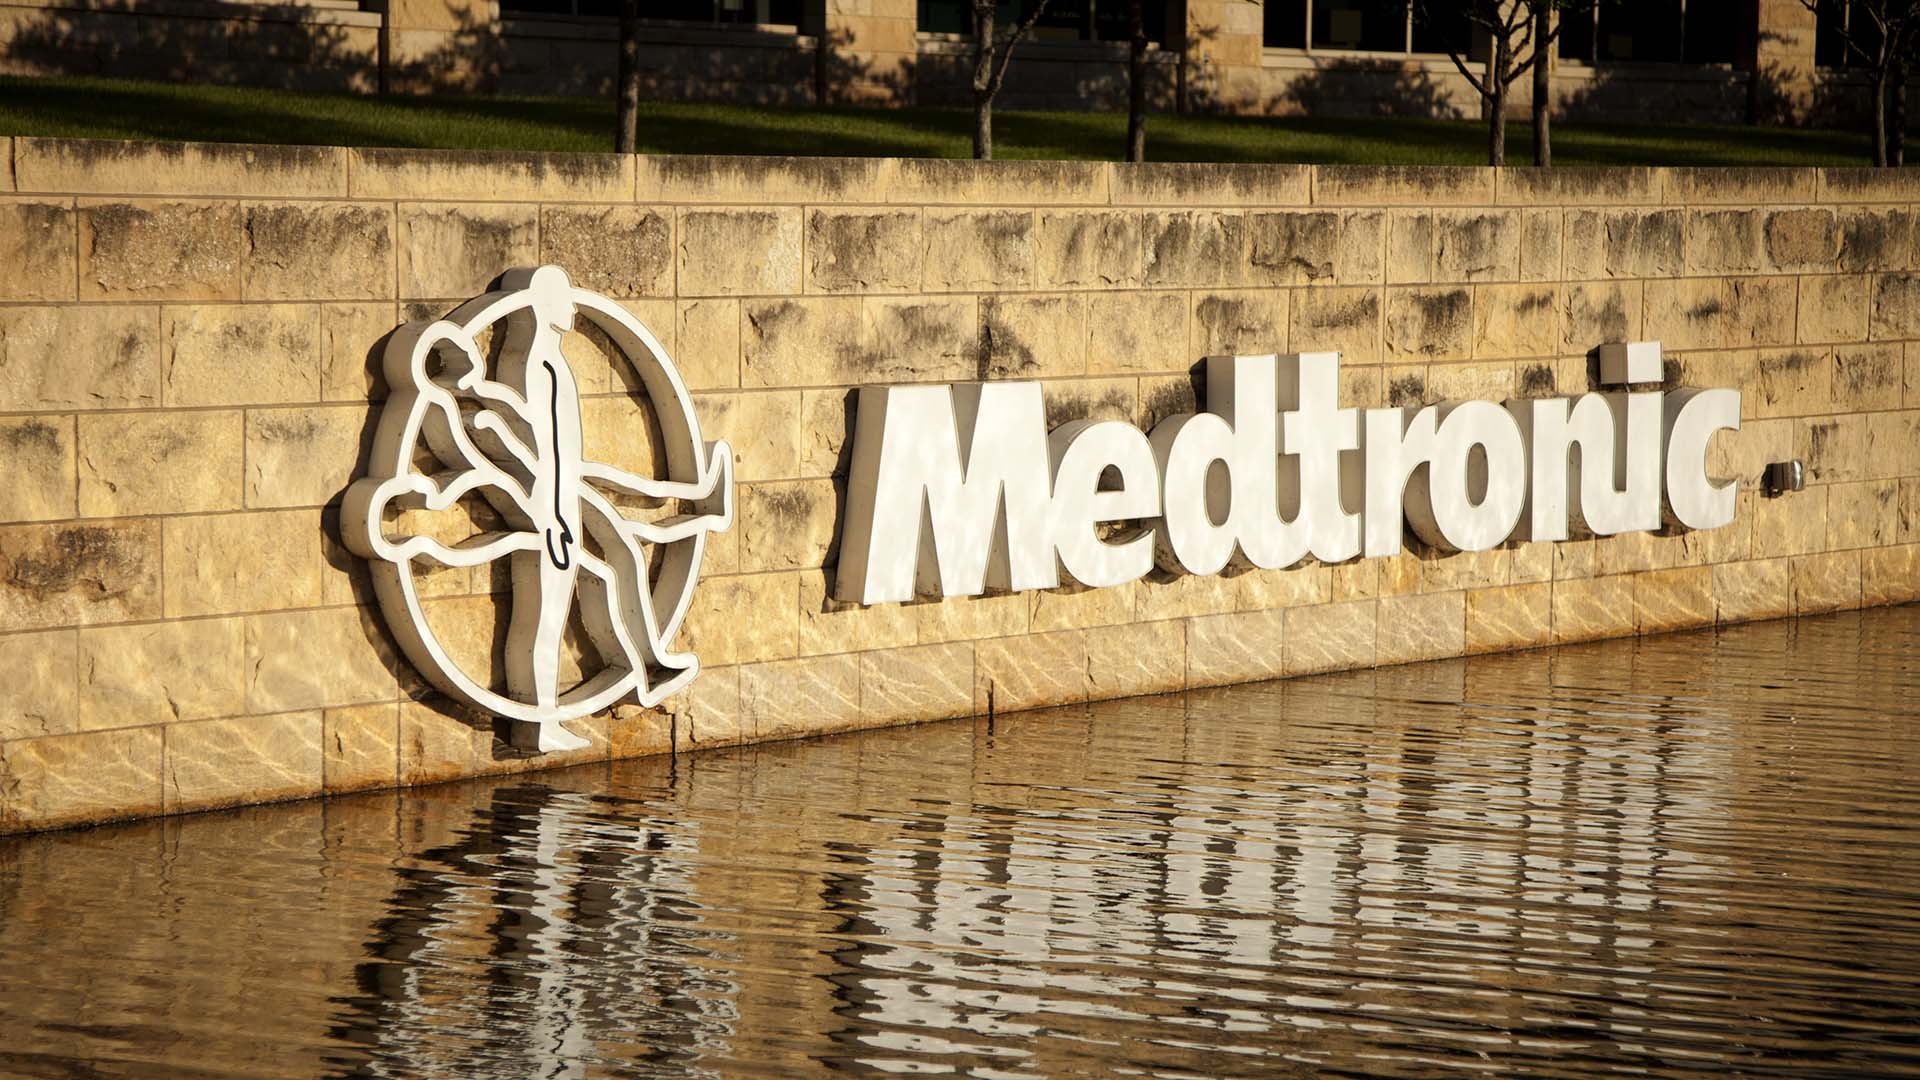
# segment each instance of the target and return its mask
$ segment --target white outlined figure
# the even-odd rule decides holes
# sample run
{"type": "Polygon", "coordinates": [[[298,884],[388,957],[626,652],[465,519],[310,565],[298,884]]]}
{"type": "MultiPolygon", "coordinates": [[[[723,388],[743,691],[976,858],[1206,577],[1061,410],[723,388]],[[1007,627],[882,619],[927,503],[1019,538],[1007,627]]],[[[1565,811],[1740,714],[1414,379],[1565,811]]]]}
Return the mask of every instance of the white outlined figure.
{"type": "Polygon", "coordinates": [[[732,453],[725,442],[703,443],[686,388],[662,345],[633,315],[600,295],[574,287],[559,267],[547,266],[504,274],[501,290],[480,296],[432,324],[412,324],[393,335],[383,364],[391,392],[382,412],[367,476],[349,487],[342,510],[342,541],[371,563],[373,582],[388,624],[411,661],[440,690],[476,708],[512,719],[514,745],[544,752],[588,745],[560,724],[628,700],[650,707],[687,685],[699,671],[696,657],[670,648],[688,610],[708,533],[728,529],[733,516],[732,453]],[[579,393],[560,344],[579,316],[604,333],[636,373],[657,417],[667,478],[642,477],[583,457],[579,393]],[[505,649],[506,694],[491,689],[455,663],[427,621],[419,596],[416,563],[475,567],[502,558],[511,559],[511,613],[505,649]],[[504,528],[451,544],[426,536],[390,536],[391,517],[405,509],[446,510],[475,493],[506,523],[504,528]],[[562,685],[562,640],[575,613],[603,667],[572,686],[562,685]],[[615,499],[661,504],[666,515],[650,521],[626,517],[615,499]]]}

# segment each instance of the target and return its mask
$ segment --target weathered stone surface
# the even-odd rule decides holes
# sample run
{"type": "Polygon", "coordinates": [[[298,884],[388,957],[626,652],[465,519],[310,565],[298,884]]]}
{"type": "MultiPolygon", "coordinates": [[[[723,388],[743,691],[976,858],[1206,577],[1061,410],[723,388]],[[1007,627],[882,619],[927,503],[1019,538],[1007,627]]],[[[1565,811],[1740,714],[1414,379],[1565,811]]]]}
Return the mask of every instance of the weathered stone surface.
{"type": "Polygon", "coordinates": [[[1327,566],[1309,562],[1289,569],[1251,569],[1228,578],[1234,598],[1235,610],[1248,611],[1323,604],[1331,600],[1331,569],[1327,566]]]}
{"type": "Polygon", "coordinates": [[[201,619],[167,623],[85,629],[79,636],[78,679],[79,726],[86,729],[130,727],[232,716],[247,711],[243,680],[242,619],[201,619]]]}
{"type": "Polygon", "coordinates": [[[1688,273],[1750,273],[1762,269],[1766,262],[1770,238],[1763,228],[1763,217],[1759,212],[1747,210],[1695,211],[1689,212],[1686,222],[1685,253],[1688,273]]]}
{"type": "Polygon", "coordinates": [[[162,809],[162,729],[152,728],[82,733],[0,743],[0,831],[8,832],[101,821],[157,813],[162,809]]]}
{"type": "Polygon", "coordinates": [[[93,524],[26,525],[0,528],[0,625],[10,630],[93,624],[155,618],[161,614],[160,525],[157,521],[128,521],[93,524]]]}
{"type": "Polygon", "coordinates": [[[0,307],[0,411],[33,411],[141,407],[159,403],[161,376],[159,311],[149,307],[64,306],[0,307]]]}
{"type": "Polygon", "coordinates": [[[1835,410],[1857,412],[1896,409],[1901,408],[1903,372],[1902,348],[1899,344],[1843,346],[1835,350],[1832,384],[1832,399],[1835,410]]]}
{"type": "Polygon", "coordinates": [[[971,642],[866,651],[860,655],[860,709],[864,725],[907,723],[972,715],[974,707],[974,646],[971,642]]]}
{"type": "Polygon", "coordinates": [[[1879,471],[1867,457],[1872,443],[1867,418],[1859,416],[1833,416],[1808,419],[1795,428],[1795,455],[1805,463],[1808,484],[1817,484],[1863,479],[1878,475],[1879,471]]]}
{"type": "Polygon", "coordinates": [[[494,741],[491,724],[476,716],[470,716],[436,697],[428,701],[402,701],[399,706],[399,782],[403,785],[426,784],[496,771],[492,766],[494,741]]]}
{"type": "Polygon", "coordinates": [[[796,610],[803,575],[791,573],[703,576],[695,593],[683,633],[683,648],[698,655],[704,665],[725,665],[791,658],[796,655],[799,620],[796,610]]]}
{"type": "Polygon", "coordinates": [[[6,461],[9,474],[7,484],[0,487],[0,524],[68,518],[75,515],[75,418],[68,416],[26,416],[22,417],[0,417],[0,460],[6,461]]]}
{"type": "Polygon", "coordinates": [[[83,202],[79,203],[79,297],[83,300],[115,300],[160,299],[193,300],[239,298],[240,270],[244,251],[241,208],[238,204],[167,201],[137,202],[83,202]]]}
{"type": "Polygon", "coordinates": [[[798,654],[802,656],[896,648],[913,644],[919,639],[915,606],[900,604],[862,605],[835,601],[831,594],[834,570],[799,573],[798,620],[798,654]]]}
{"type": "Polygon", "coordinates": [[[1911,210],[1903,209],[1850,209],[1839,212],[1840,247],[1838,257],[1839,270],[1849,273],[1909,269],[1914,267],[1912,248],[1917,216],[1911,210]]]}
{"type": "Polygon", "coordinates": [[[1029,598],[1021,593],[992,596],[948,598],[939,603],[919,603],[906,606],[915,619],[917,640],[922,644],[1021,635],[1028,632],[1031,606],[1029,598]]]}
{"type": "Polygon", "coordinates": [[[1833,268],[1839,253],[1840,236],[1833,211],[1824,209],[1770,211],[1765,218],[1765,234],[1768,255],[1773,265],[1781,269],[1825,272],[1833,268]]]}
{"type": "Polygon", "coordinates": [[[683,211],[680,223],[679,293],[684,296],[763,294],[791,294],[801,291],[801,220],[797,209],[756,211],[683,211]]]}
{"type": "Polygon", "coordinates": [[[801,203],[885,199],[897,168],[895,159],[673,154],[633,158],[637,169],[636,197],[643,202],[801,203]]]}
{"type": "Polygon", "coordinates": [[[1562,263],[1562,219],[1558,211],[1527,211],[1522,216],[1522,236],[1520,252],[1520,278],[1527,281],[1554,281],[1560,279],[1562,263]]]}
{"type": "Polygon", "coordinates": [[[1792,616],[1793,598],[1790,559],[1773,559],[1722,563],[1710,567],[1716,621],[1722,623],[1751,621],[1792,616]]]}
{"type": "Polygon", "coordinates": [[[1031,211],[929,211],[924,222],[923,287],[929,292],[1022,289],[1033,283],[1036,260],[1035,221],[1031,211]]]}
{"type": "Polygon", "coordinates": [[[741,384],[750,387],[793,386],[825,386],[859,378],[866,355],[861,346],[864,325],[861,300],[849,296],[744,301],[744,327],[741,334],[742,355],[741,384]]]}
{"type": "Polygon", "coordinates": [[[1309,199],[1310,167],[1298,165],[1220,163],[1199,165],[1149,162],[1118,164],[1111,166],[1112,199],[1115,204],[1176,205],[1304,205],[1309,199]]]}
{"type": "Polygon", "coordinates": [[[813,568],[831,564],[837,537],[839,499],[834,482],[826,478],[742,485],[737,489],[741,568],[744,572],[813,568]]]}
{"type": "Polygon", "coordinates": [[[1869,300],[1872,294],[1870,283],[1865,275],[1825,275],[1800,278],[1797,340],[1802,343],[1857,342],[1867,338],[1869,300]]]}
{"type": "Polygon", "coordinates": [[[978,303],[972,297],[869,297],[861,302],[862,321],[859,357],[854,368],[843,376],[843,382],[893,383],[929,380],[957,381],[980,376],[981,345],[978,303]]]}
{"type": "Polygon", "coordinates": [[[1519,277],[1520,255],[1523,236],[1521,216],[1512,212],[1467,211],[1436,214],[1436,240],[1435,255],[1436,275],[1440,280],[1450,282],[1491,281],[1511,281],[1519,277]]]}
{"type": "Polygon", "coordinates": [[[860,725],[860,657],[846,654],[741,666],[739,680],[738,731],[742,737],[763,740],[846,730],[860,725]]]}
{"type": "Polygon", "coordinates": [[[79,425],[79,514],[89,517],[202,512],[240,507],[243,413],[234,410],[159,412],[139,414],[82,415],[79,425]]]}
{"type": "Polygon", "coordinates": [[[1595,574],[1602,577],[1618,574],[1629,574],[1682,566],[1690,560],[1689,541],[1700,533],[1677,533],[1669,535],[1636,531],[1598,538],[1593,541],[1595,554],[1595,574]]]}
{"type": "Polygon", "coordinates": [[[714,298],[685,301],[678,304],[674,361],[689,389],[733,388],[740,385],[741,351],[741,301],[714,298]]]}
{"type": "Polygon", "coordinates": [[[1275,289],[1195,293],[1192,314],[1193,353],[1197,356],[1275,354],[1287,351],[1289,292],[1275,289]]]}
{"type": "Polygon", "coordinates": [[[1558,312],[1560,302],[1557,290],[1550,286],[1518,285],[1476,286],[1473,305],[1473,356],[1480,357],[1552,356],[1557,350],[1559,335],[1558,312]]]}
{"type": "Polygon", "coordinates": [[[735,478],[741,482],[800,477],[800,444],[802,433],[802,394],[798,390],[699,396],[694,400],[704,439],[725,438],[734,450],[735,478]]]}
{"type": "Polygon", "coordinates": [[[1339,351],[1345,360],[1358,364],[1374,363],[1383,355],[1380,290],[1365,288],[1316,288],[1297,292],[1293,295],[1291,307],[1290,348],[1297,351],[1339,351]]]}
{"type": "Polygon", "coordinates": [[[1754,367],[1743,388],[1743,412],[1759,417],[1780,416],[1803,416],[1828,412],[1831,408],[1834,363],[1833,354],[1817,348],[1768,350],[1756,354],[1754,367]]]}
{"type": "Polygon", "coordinates": [[[1761,500],[1755,506],[1753,556],[1762,559],[1816,552],[1825,548],[1826,488],[1810,486],[1806,490],[1778,498],[1761,500]]]}
{"type": "Polygon", "coordinates": [[[1466,595],[1465,622],[1466,652],[1475,654],[1549,645],[1552,639],[1552,585],[1545,581],[1539,583],[1470,590],[1466,595]]]}
{"type": "Polygon", "coordinates": [[[1795,283],[1791,277],[1763,278],[1656,280],[1645,283],[1645,336],[1662,341],[1666,349],[1733,348],[1789,344],[1794,335],[1795,283]]]}
{"type": "Polygon", "coordinates": [[[1389,217],[1386,242],[1385,282],[1389,284],[1426,282],[1434,280],[1435,214],[1422,212],[1394,212],[1389,217]]]}
{"type": "Polygon", "coordinates": [[[1555,578],[1552,598],[1553,640],[1556,644],[1630,635],[1634,630],[1633,581],[1632,576],[1616,576],[1576,579],[1555,578]]]}
{"type": "Polygon", "coordinates": [[[1067,583],[1056,589],[1040,590],[1027,594],[1032,602],[1028,625],[1036,632],[1119,624],[1133,621],[1137,607],[1139,587],[1137,583],[1094,589],[1067,583]]]}
{"type": "Polygon", "coordinates": [[[316,606],[320,599],[320,516],[317,511],[299,510],[174,517],[165,520],[165,555],[167,615],[176,617],[316,606]]]}
{"type": "Polygon", "coordinates": [[[360,402],[383,400],[388,393],[383,368],[384,350],[388,339],[399,323],[397,308],[390,302],[323,305],[320,312],[321,392],[323,400],[360,402]]]}
{"type": "Polygon", "coordinates": [[[1434,593],[1483,588],[1504,585],[1510,580],[1510,551],[1497,548],[1478,552],[1446,552],[1428,548],[1419,553],[1422,563],[1421,592],[1434,593]]]}
{"type": "Polygon", "coordinates": [[[1331,211],[1251,213],[1245,220],[1249,243],[1250,282],[1261,285],[1300,285],[1333,281],[1335,266],[1342,253],[1341,215],[1331,211]]]}
{"type": "Polygon", "coordinates": [[[1473,299],[1470,289],[1462,287],[1433,287],[1386,290],[1385,336],[1386,355],[1391,358],[1414,356],[1437,359],[1464,359],[1472,355],[1473,299]]]}
{"type": "Polygon", "coordinates": [[[324,407],[256,410],[249,415],[246,431],[246,505],[258,508],[318,506],[335,500],[363,470],[375,426],[365,407],[349,405],[324,407]]]}
{"type": "Polygon", "coordinates": [[[8,199],[0,201],[0,265],[9,268],[4,282],[0,282],[0,301],[71,300],[76,299],[76,225],[73,199],[8,199]]]}
{"type": "Polygon", "coordinates": [[[1197,212],[1147,213],[1142,218],[1144,253],[1143,282],[1151,287],[1214,287],[1239,285],[1247,280],[1248,246],[1247,217],[1238,213],[1197,212]]]}
{"type": "Polygon", "coordinates": [[[251,304],[166,308],[162,319],[165,341],[164,397],[169,406],[274,404],[317,401],[320,394],[320,309],[306,305],[251,304]]]}
{"type": "Polygon", "coordinates": [[[1141,694],[1175,692],[1184,688],[1186,679],[1185,624],[1177,619],[1088,628],[1087,633],[1089,695],[1094,701],[1141,694]]]}
{"type": "Polygon", "coordinates": [[[173,725],[167,730],[164,799],[168,812],[208,809],[239,804],[307,797],[321,793],[323,780],[322,715],[317,710],[273,716],[252,716],[173,725]]]}
{"type": "Polygon", "coordinates": [[[1863,603],[1870,605],[1906,603],[1920,600],[1920,545],[1908,544],[1867,550],[1861,554],[1863,603]]]}
{"type": "Polygon", "coordinates": [[[1899,483],[1893,479],[1830,484],[1827,493],[1826,534],[1823,549],[1833,551],[1863,547],[1875,547],[1896,542],[1899,529],[1899,483]]]}
{"type": "Polygon", "coordinates": [[[573,207],[548,205],[541,210],[539,240],[540,262],[564,266],[575,285],[612,297],[672,296],[674,288],[673,224],[667,213],[640,206],[573,207]]]}
{"type": "Polygon", "coordinates": [[[242,252],[241,293],[247,300],[344,300],[392,298],[395,286],[395,225],[393,209],[387,204],[324,203],[256,203],[245,207],[245,245],[242,252]]]}
{"type": "Polygon", "coordinates": [[[1465,653],[1465,593],[1456,591],[1409,596],[1389,596],[1378,601],[1376,647],[1378,664],[1391,664],[1459,656],[1465,653]]]}
{"type": "Polygon", "coordinates": [[[1288,675],[1344,670],[1372,666],[1375,661],[1377,600],[1357,600],[1341,603],[1327,603],[1286,608],[1283,649],[1283,670],[1288,675]]]}
{"type": "Polygon", "coordinates": [[[338,147],[17,137],[14,141],[14,169],[21,191],[60,191],[184,195],[345,196],[348,151],[338,147]]]}
{"type": "Polygon", "coordinates": [[[1691,567],[1642,573],[1634,577],[1634,619],[1636,632],[1645,634],[1671,631],[1710,625],[1716,620],[1712,573],[1710,567],[1691,567]]]}
{"type": "Polygon", "coordinates": [[[1801,615],[1830,611],[1854,609],[1860,607],[1863,594],[1860,552],[1855,551],[1797,557],[1791,560],[1795,613],[1801,615]]]}
{"type": "Polygon", "coordinates": [[[1212,686],[1277,678],[1285,675],[1285,609],[1194,616],[1187,621],[1188,686],[1212,686]]]}
{"type": "Polygon", "coordinates": [[[1037,286],[1044,288],[1108,288],[1137,285],[1141,281],[1144,253],[1140,214],[1108,211],[1041,211],[1037,219],[1037,286]]]}
{"type": "Polygon", "coordinates": [[[1072,630],[977,641],[974,645],[974,675],[973,712],[986,715],[1088,701],[1091,685],[1088,667],[1087,637],[1084,631],[1072,630]]]}
{"type": "Polygon", "coordinates": [[[1315,204],[1356,205],[1399,205],[1484,204],[1493,202],[1494,172],[1488,169],[1441,166],[1368,166],[1322,165],[1313,167],[1312,193],[1315,204]]]}
{"type": "Polygon", "coordinates": [[[1565,290],[1565,307],[1563,351],[1582,355],[1601,344],[1639,340],[1643,317],[1642,288],[1638,282],[1592,282],[1568,285],[1565,290]]]}
{"type": "Polygon", "coordinates": [[[1666,202],[1683,204],[1712,203],[1760,204],[1771,201],[1803,203],[1813,201],[1818,170],[1801,167],[1758,167],[1726,168],[1692,167],[1655,170],[1662,182],[1666,202]]]}
{"type": "Polygon", "coordinates": [[[325,710],[322,719],[322,770],[324,791],[331,793],[395,787],[398,783],[399,706],[396,702],[325,710]]]}
{"type": "Polygon", "coordinates": [[[1554,167],[1545,169],[1530,167],[1509,167],[1497,170],[1498,201],[1504,204],[1630,204],[1656,201],[1660,194],[1660,186],[1652,169],[1620,167],[1554,167]]]}
{"type": "MultiPolygon", "coordinates": [[[[1652,211],[1612,211],[1599,214],[1601,270],[1605,276],[1645,278],[1679,275],[1685,268],[1683,253],[1687,219],[1684,212],[1675,210],[1652,211]]],[[[1601,273],[1583,272],[1576,275],[1572,254],[1569,254],[1568,276],[1591,277],[1601,273]]],[[[1578,225],[1584,229],[1587,218],[1569,219],[1567,228],[1571,231],[1578,225]]],[[[1582,254],[1578,269],[1591,272],[1590,256],[1582,254]]]]}
{"type": "Polygon", "coordinates": [[[994,379],[1052,378],[1085,373],[1087,362],[1087,299],[1080,294],[1052,296],[986,296],[979,301],[982,375],[994,379]]]}
{"type": "Polygon", "coordinates": [[[1920,338],[1920,273],[1890,273],[1877,276],[1873,293],[1868,337],[1875,341],[1920,338]]]}
{"type": "Polygon", "coordinates": [[[634,159],[625,155],[555,152],[525,152],[365,147],[348,150],[351,193],[357,198],[390,199],[464,198],[482,192],[495,199],[555,202],[608,202],[629,200],[634,190],[634,159]]]}
{"type": "Polygon", "coordinates": [[[979,203],[1002,205],[1096,205],[1106,203],[1111,167],[1108,163],[1034,160],[998,160],[987,162],[931,158],[904,158],[898,160],[886,189],[888,202],[912,205],[979,203]]]}
{"type": "Polygon", "coordinates": [[[9,693],[0,696],[0,742],[66,733],[79,728],[79,712],[76,685],[77,655],[77,632],[65,629],[55,631],[0,634],[0,670],[6,671],[9,693]]]}
{"type": "Polygon", "coordinates": [[[808,291],[841,292],[909,292],[918,288],[923,278],[925,249],[923,245],[921,213],[913,210],[814,210],[808,218],[808,291]]]}
{"type": "Polygon", "coordinates": [[[483,293],[504,270],[533,265],[539,254],[538,207],[523,205],[499,204],[411,204],[401,206],[398,224],[399,247],[398,262],[399,295],[403,298],[441,298],[462,300],[483,293]]]}
{"type": "Polygon", "coordinates": [[[354,607],[281,612],[250,616],[246,621],[246,701],[248,710],[256,714],[392,700],[399,693],[395,674],[402,662],[389,645],[377,612],[354,607]]]}
{"type": "Polygon", "coordinates": [[[1087,370],[1094,374],[1185,371],[1201,358],[1190,355],[1187,323],[1188,309],[1187,296],[1176,292],[1097,294],[1089,299],[1087,321],[1087,370]]]}

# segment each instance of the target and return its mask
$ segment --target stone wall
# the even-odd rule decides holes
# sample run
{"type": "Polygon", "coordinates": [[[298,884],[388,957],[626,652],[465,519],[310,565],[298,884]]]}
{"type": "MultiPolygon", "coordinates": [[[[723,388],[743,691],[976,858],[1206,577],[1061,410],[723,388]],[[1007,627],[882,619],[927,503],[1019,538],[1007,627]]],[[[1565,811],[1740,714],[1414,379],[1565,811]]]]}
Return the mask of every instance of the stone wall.
{"type": "MultiPolygon", "coordinates": [[[[528,155],[19,139],[6,146],[0,178],[0,462],[0,832],[922,720],[1910,600],[1920,596],[1920,174],[1806,169],[1577,171],[528,155]],[[1341,350],[1349,406],[1585,392],[1592,346],[1642,338],[1664,342],[1671,384],[1741,387],[1745,425],[1715,442],[1714,467],[1743,483],[1736,523],[1720,530],[1433,553],[1224,577],[1155,577],[1121,588],[857,608],[828,601],[852,387],[880,382],[1042,379],[1054,418],[1118,417],[1143,425],[1194,406],[1193,366],[1208,353],[1341,350]],[[360,472],[383,389],[376,358],[397,323],[440,315],[510,267],[547,260],[628,306],[672,350],[707,430],[737,448],[737,521],[712,549],[683,640],[707,665],[693,689],[658,709],[624,708],[584,723],[590,750],[528,758],[428,691],[394,649],[358,562],[337,541],[339,495],[360,472]],[[1805,492],[1767,500],[1753,488],[1766,462],[1797,457],[1808,465],[1805,492]]],[[[570,349],[585,389],[589,454],[648,468],[644,410],[590,339],[570,349]]],[[[497,658],[496,577],[446,570],[430,580],[430,612],[459,655],[483,667],[497,658]]]]}

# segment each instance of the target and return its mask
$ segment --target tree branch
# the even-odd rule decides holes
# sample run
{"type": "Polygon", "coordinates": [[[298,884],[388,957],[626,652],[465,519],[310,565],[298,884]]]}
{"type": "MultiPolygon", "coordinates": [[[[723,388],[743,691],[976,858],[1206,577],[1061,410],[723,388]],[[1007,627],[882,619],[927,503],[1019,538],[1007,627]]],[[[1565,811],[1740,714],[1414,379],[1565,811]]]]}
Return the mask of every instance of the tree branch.
{"type": "Polygon", "coordinates": [[[1046,9],[1049,0],[1039,0],[1032,11],[1017,24],[1007,41],[1004,48],[996,59],[988,90],[989,97],[996,96],[1006,76],[1015,47],[1033,28],[1046,9]]]}

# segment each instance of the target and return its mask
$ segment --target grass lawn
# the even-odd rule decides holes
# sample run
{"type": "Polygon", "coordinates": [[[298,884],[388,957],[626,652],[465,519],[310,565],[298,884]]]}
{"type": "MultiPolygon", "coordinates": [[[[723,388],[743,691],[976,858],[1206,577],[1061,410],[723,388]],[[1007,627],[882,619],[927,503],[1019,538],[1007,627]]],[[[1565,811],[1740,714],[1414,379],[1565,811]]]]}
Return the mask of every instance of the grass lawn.
{"type": "MultiPolygon", "coordinates": [[[[612,150],[613,107],[606,99],[461,96],[390,97],[79,78],[34,79],[0,76],[0,134],[106,138],[541,150],[612,150]]],[[[645,153],[681,153],[963,157],[970,153],[971,112],[953,109],[784,108],[668,102],[648,103],[641,119],[640,144],[645,153]]],[[[1479,122],[1374,118],[1234,118],[1156,115],[1149,123],[1148,156],[1156,160],[1251,162],[1482,164],[1485,130],[1479,122]]],[[[1869,142],[1863,133],[1699,125],[1585,124],[1555,123],[1556,165],[1869,165],[1869,142]]],[[[995,120],[996,154],[1004,158],[1112,159],[1122,151],[1125,115],[1115,113],[998,111],[995,120]]],[[[1509,161],[1523,165],[1531,160],[1531,125],[1516,122],[1508,128],[1509,161]]]]}

